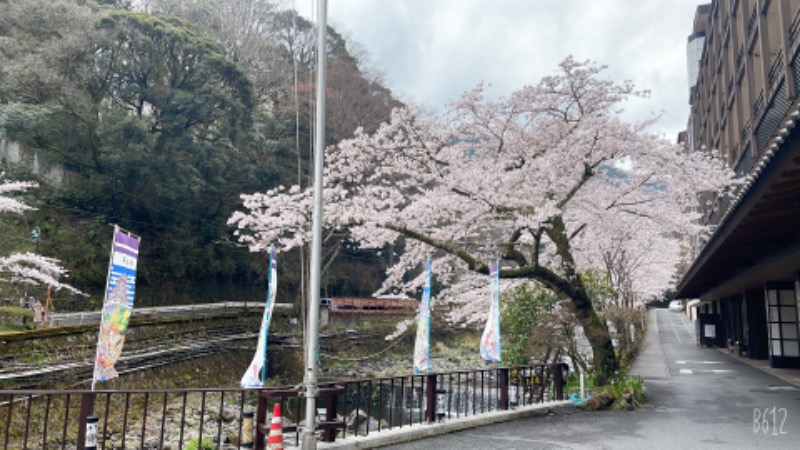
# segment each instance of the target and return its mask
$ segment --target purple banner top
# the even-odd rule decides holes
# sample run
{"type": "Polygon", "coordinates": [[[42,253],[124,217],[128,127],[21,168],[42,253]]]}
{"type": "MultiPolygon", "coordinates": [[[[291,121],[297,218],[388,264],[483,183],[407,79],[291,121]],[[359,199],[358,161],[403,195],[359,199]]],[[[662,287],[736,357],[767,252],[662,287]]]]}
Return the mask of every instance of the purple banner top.
{"type": "Polygon", "coordinates": [[[117,231],[114,238],[115,242],[115,252],[123,253],[130,256],[134,257],[138,257],[138,250],[140,241],[139,238],[131,236],[121,231],[117,231]]]}

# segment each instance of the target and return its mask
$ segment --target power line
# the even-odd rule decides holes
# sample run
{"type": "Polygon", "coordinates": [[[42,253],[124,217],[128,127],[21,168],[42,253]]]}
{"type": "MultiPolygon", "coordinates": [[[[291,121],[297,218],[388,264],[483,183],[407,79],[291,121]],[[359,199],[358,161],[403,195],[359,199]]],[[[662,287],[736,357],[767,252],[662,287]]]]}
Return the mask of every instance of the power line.
{"type": "Polygon", "coordinates": [[[396,338],[394,343],[380,351],[373,354],[362,357],[354,358],[339,357],[329,354],[325,353],[321,353],[324,357],[336,360],[351,361],[357,362],[367,360],[373,358],[382,354],[386,352],[394,347],[399,344],[409,328],[404,331],[398,336],[396,338]]]}

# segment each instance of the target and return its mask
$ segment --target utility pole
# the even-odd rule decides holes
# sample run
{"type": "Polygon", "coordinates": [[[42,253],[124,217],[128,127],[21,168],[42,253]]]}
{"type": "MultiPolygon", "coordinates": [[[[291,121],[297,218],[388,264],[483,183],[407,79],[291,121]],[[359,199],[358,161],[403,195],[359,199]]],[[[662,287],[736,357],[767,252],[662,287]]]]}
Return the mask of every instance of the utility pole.
{"type": "Polygon", "coordinates": [[[306,403],[306,423],[302,436],[302,450],[316,450],[317,446],[315,432],[316,399],[318,395],[317,376],[317,355],[319,324],[320,286],[321,264],[323,167],[325,140],[326,49],[327,25],[327,0],[317,0],[317,24],[318,28],[317,39],[317,80],[314,167],[314,191],[310,269],[307,318],[306,365],[304,384],[306,403]]]}

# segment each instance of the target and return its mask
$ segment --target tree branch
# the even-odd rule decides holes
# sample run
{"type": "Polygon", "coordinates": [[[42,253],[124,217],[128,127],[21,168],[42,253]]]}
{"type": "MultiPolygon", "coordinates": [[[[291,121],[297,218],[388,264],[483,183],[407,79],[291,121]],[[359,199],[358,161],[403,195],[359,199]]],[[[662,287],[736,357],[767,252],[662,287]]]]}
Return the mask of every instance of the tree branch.
{"type": "Polygon", "coordinates": [[[517,263],[521,267],[527,266],[528,262],[524,255],[514,247],[519,238],[521,237],[522,231],[521,229],[517,229],[512,233],[507,242],[501,245],[500,249],[504,257],[517,263]]]}
{"type": "Polygon", "coordinates": [[[562,200],[557,203],[557,208],[563,208],[591,178],[594,174],[593,167],[587,163],[584,163],[584,171],[581,178],[571,190],[567,194],[562,200]]]}
{"type": "Polygon", "coordinates": [[[466,263],[469,269],[480,273],[489,274],[489,268],[486,263],[478,259],[465,250],[450,242],[436,239],[417,231],[411,229],[405,226],[393,224],[384,224],[383,227],[401,234],[405,236],[419,241],[446,252],[457,257],[466,263]]]}

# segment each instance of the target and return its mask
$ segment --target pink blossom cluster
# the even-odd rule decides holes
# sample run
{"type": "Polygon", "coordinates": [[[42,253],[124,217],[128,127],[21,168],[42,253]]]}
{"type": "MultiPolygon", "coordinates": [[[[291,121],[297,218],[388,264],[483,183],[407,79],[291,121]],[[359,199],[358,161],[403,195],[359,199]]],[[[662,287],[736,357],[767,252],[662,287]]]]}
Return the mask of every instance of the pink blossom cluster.
{"type": "Polygon", "coordinates": [[[36,187],[36,184],[31,182],[9,181],[3,181],[0,185],[0,212],[8,212],[19,213],[33,208],[14,198],[7,196],[8,194],[18,192],[23,192],[31,188],[36,187]]]}
{"type": "MultiPolygon", "coordinates": [[[[452,321],[482,321],[488,312],[488,263],[502,258],[501,285],[504,290],[517,283],[535,281],[543,268],[553,274],[578,273],[586,269],[615,270],[620,285],[639,301],[664,290],[672,281],[681,256],[684,237],[704,231],[693,208],[697,192],[726,192],[735,182],[733,172],[713,153],[687,153],[683,147],[649,131],[655,116],[631,124],[619,119],[623,104],[629,98],[648,95],[635,89],[631,82],[618,83],[604,78],[602,66],[567,58],[556,73],[497,100],[487,98],[482,84],[449,105],[447,113],[437,118],[412,108],[394,110],[391,119],[371,135],[357,130],[354,137],[325,150],[324,219],[327,228],[346,230],[359,248],[379,248],[405,236],[405,251],[387,271],[383,291],[400,288],[415,295],[422,286],[421,264],[432,255],[434,276],[446,287],[433,302],[448,301],[458,305],[451,313],[452,321]],[[567,243],[559,247],[557,236],[565,236],[567,243]]],[[[285,251],[309,240],[311,189],[292,188],[242,196],[246,210],[233,215],[229,221],[239,239],[256,252],[272,244],[285,251]]]]}
{"type": "MultiPolygon", "coordinates": [[[[67,271],[60,265],[59,260],[28,252],[22,253],[13,253],[7,256],[0,256],[0,282],[7,282],[40,285],[48,285],[57,290],[64,288],[75,293],[81,293],[76,289],[58,280],[66,275],[67,271]]],[[[32,208],[19,200],[8,196],[11,193],[23,192],[38,185],[32,182],[5,181],[0,184],[0,212],[21,213],[32,208]]]]}

